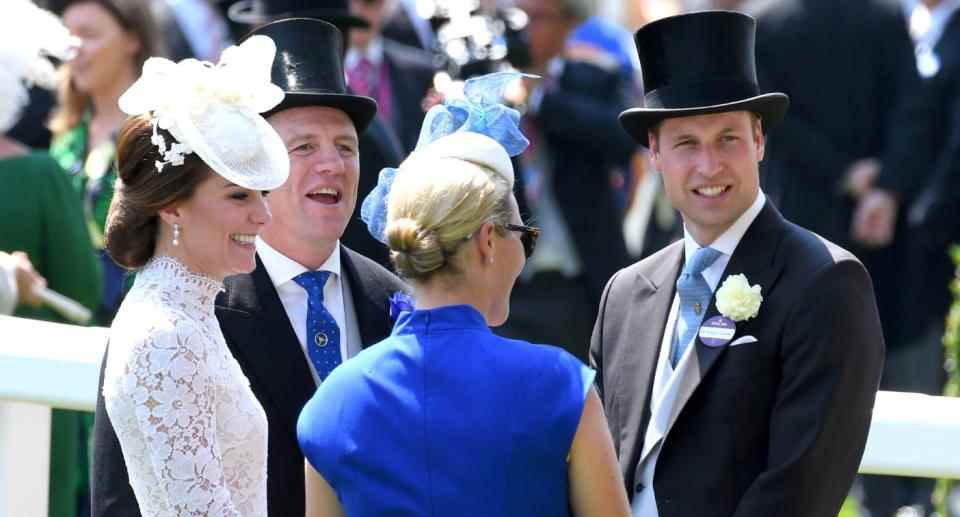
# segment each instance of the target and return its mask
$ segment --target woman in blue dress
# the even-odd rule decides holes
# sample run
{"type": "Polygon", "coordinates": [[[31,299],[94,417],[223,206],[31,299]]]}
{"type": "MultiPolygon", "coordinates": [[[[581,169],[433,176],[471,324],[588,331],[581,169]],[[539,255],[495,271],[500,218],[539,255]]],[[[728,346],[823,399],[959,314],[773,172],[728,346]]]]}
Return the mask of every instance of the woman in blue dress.
{"type": "Polygon", "coordinates": [[[522,225],[513,191],[514,174],[508,153],[498,141],[478,133],[459,131],[423,145],[424,139],[391,179],[383,233],[398,273],[412,283],[415,305],[400,313],[391,336],[335,369],[304,408],[298,423],[298,439],[307,459],[307,516],[348,515],[352,517],[381,516],[628,516],[629,510],[622,480],[599,398],[592,385],[595,373],[561,348],[499,337],[489,330],[507,320],[511,289],[535,243],[538,230],[522,225]]]}

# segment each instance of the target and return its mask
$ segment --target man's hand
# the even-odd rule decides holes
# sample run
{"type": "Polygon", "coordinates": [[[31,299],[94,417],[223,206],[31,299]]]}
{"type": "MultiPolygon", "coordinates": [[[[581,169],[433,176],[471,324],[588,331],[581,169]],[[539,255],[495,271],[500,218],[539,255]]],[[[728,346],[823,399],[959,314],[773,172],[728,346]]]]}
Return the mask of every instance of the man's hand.
{"type": "Polygon", "coordinates": [[[861,196],[853,217],[852,228],[852,236],[855,241],[865,246],[878,248],[889,245],[894,237],[899,202],[891,193],[881,189],[870,189],[861,196]]]}
{"type": "Polygon", "coordinates": [[[844,186],[844,190],[848,193],[855,199],[859,199],[870,190],[875,180],[879,173],[881,166],[880,162],[875,158],[866,158],[854,162],[848,169],[845,176],[844,186]]]}
{"type": "Polygon", "coordinates": [[[10,254],[14,265],[15,275],[17,283],[18,295],[18,303],[25,305],[36,307],[40,306],[42,302],[41,298],[34,292],[37,287],[46,287],[46,280],[36,272],[28,257],[24,252],[17,251],[10,254]]]}

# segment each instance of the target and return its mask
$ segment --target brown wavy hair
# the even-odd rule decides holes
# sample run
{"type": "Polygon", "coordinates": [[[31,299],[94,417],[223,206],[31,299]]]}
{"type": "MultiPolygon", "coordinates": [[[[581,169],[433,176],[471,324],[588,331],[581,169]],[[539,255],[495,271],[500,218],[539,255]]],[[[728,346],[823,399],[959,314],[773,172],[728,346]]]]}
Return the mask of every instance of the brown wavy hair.
{"type": "MultiPolygon", "coordinates": [[[[129,118],[121,129],[118,141],[117,154],[118,176],[114,194],[107,217],[104,238],[105,249],[118,265],[131,269],[141,268],[154,254],[159,231],[159,211],[165,207],[190,198],[199,184],[214,173],[195,153],[187,154],[183,164],[178,166],[168,165],[159,173],[154,163],[161,159],[157,147],[150,141],[154,131],[148,114],[129,118]]],[[[170,133],[158,128],[158,132],[169,143],[174,141],[170,133]]]]}
{"type": "MultiPolygon", "coordinates": [[[[161,43],[157,36],[158,32],[150,7],[141,0],[56,0],[50,3],[52,10],[61,16],[67,8],[75,4],[89,3],[97,5],[109,12],[123,30],[136,36],[140,43],[140,50],[134,57],[135,77],[148,57],[164,55],[161,43]]],[[[80,124],[81,120],[91,101],[89,95],[79,91],[73,84],[69,64],[60,67],[60,85],[57,95],[57,105],[50,117],[48,127],[56,138],[80,124]]]]}

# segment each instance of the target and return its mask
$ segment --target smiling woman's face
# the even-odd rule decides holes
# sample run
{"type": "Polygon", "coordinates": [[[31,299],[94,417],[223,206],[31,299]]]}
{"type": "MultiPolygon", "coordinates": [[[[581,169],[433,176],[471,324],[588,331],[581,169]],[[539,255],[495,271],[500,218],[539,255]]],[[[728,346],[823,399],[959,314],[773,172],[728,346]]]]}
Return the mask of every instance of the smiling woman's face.
{"type": "Polygon", "coordinates": [[[63,13],[63,22],[70,32],[82,40],[75,57],[68,64],[73,85],[80,91],[89,95],[94,95],[116,89],[116,83],[127,77],[136,77],[135,60],[140,49],[141,44],[135,35],[124,30],[117,19],[104,7],[94,2],[80,2],[71,4],[63,13]]]}
{"type": "Polygon", "coordinates": [[[250,272],[256,267],[254,238],[271,217],[265,201],[265,194],[237,186],[216,174],[210,173],[208,177],[200,183],[192,196],[176,206],[181,228],[176,252],[188,268],[215,278],[250,272]]]}

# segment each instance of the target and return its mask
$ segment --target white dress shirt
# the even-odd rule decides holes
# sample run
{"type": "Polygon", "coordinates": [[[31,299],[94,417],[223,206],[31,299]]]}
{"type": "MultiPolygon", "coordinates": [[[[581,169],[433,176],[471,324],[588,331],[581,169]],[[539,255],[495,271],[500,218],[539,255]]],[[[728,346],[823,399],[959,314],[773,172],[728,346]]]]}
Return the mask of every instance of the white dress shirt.
{"type": "Polygon", "coordinates": [[[198,59],[217,63],[222,51],[233,43],[229,33],[229,28],[225,19],[208,0],[166,0],[176,19],[177,23],[192,51],[198,59]]]}
{"type": "MultiPolygon", "coordinates": [[[[759,190],[757,197],[751,206],[724,232],[708,246],[722,253],[712,265],[703,270],[702,275],[712,291],[716,291],[721,279],[721,277],[741,239],[762,209],[766,200],[765,194],[759,190]]],[[[684,247],[685,251],[684,268],[687,262],[701,246],[697,243],[684,226],[684,247]]],[[[676,335],[682,335],[686,328],[682,318],[676,318],[676,335]]]]}
{"type": "Polygon", "coordinates": [[[919,0],[903,0],[902,4],[905,14],[909,21],[909,30],[911,37],[914,41],[916,62],[918,71],[923,78],[929,78],[937,75],[940,69],[940,60],[935,48],[948,24],[954,15],[960,7],[960,0],[944,0],[934,7],[930,9],[919,0]]]}
{"type": "MultiPolygon", "coordinates": [[[[662,441],[669,431],[666,427],[670,414],[674,412],[679,380],[683,378],[683,370],[689,367],[690,356],[695,348],[690,342],[674,370],[669,359],[678,335],[682,335],[685,330],[685,324],[679,314],[679,297],[676,293],[673,298],[661,345],[651,396],[650,418],[644,437],[641,459],[649,455],[642,468],[639,481],[646,488],[633,497],[632,512],[634,517],[658,517],[653,479],[662,441]]],[[[715,291],[735,249],[764,206],[766,198],[761,190],[751,206],[725,231],[708,246],[722,253],[715,262],[701,273],[711,290],[715,291]]],[[[685,266],[690,257],[701,247],[684,227],[685,266]]]]}
{"type": "MultiPolygon", "coordinates": [[[[307,358],[306,329],[308,302],[308,292],[294,281],[295,277],[310,270],[284,255],[258,237],[256,241],[257,252],[274,286],[303,351],[307,358]]],[[[333,317],[340,329],[340,348],[341,356],[344,361],[356,355],[362,348],[359,337],[352,297],[346,279],[341,273],[340,246],[339,240],[329,258],[317,271],[327,271],[331,273],[324,287],[324,306],[333,317]],[[348,321],[347,314],[351,316],[348,321]]],[[[311,361],[307,361],[315,381],[319,385],[319,377],[311,361]]]]}
{"type": "Polygon", "coordinates": [[[383,47],[383,39],[380,37],[373,37],[365,49],[361,50],[352,46],[348,50],[344,59],[344,70],[347,71],[354,69],[359,63],[361,59],[366,58],[370,63],[374,69],[378,69],[383,61],[384,48],[383,47]]]}

